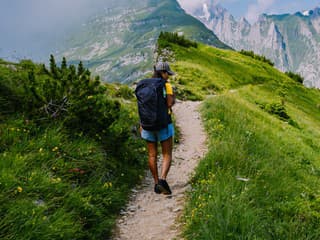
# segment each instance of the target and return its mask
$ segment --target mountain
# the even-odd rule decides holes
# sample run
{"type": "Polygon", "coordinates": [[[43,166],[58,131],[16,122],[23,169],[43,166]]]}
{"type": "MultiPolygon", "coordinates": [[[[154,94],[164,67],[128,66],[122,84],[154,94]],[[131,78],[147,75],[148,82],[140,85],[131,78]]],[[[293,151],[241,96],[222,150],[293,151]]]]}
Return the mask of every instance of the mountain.
{"type": "Polygon", "coordinates": [[[320,59],[320,7],[310,11],[300,12],[294,14],[272,15],[262,14],[256,23],[251,24],[244,18],[237,20],[225,9],[220,6],[209,4],[203,4],[191,14],[200,20],[219,37],[219,39],[235,49],[240,50],[240,49],[251,50],[272,60],[277,68],[283,71],[292,71],[301,74],[305,79],[304,84],[309,87],[313,87],[320,88],[320,73],[319,69],[320,59]]]}
{"type": "Polygon", "coordinates": [[[230,48],[223,43],[197,19],[185,13],[176,0],[145,0],[135,1],[121,0],[116,2],[110,1],[102,11],[80,27],[69,33],[68,39],[59,51],[59,56],[64,56],[72,62],[82,60],[86,66],[95,73],[101,75],[104,81],[130,82],[144,75],[152,70],[155,46],[158,35],[162,31],[177,32],[198,41],[221,48],[230,48]]]}
{"type": "MultiPolygon", "coordinates": [[[[319,219],[320,214],[319,201],[320,168],[319,164],[320,138],[319,90],[306,88],[299,82],[290,78],[265,62],[233,51],[220,49],[199,43],[196,47],[170,40],[169,49],[176,60],[171,66],[176,73],[171,79],[179,100],[204,100],[201,110],[203,123],[207,133],[208,154],[199,162],[199,166],[192,177],[186,205],[181,218],[185,239],[320,239],[319,219]]],[[[138,140],[138,119],[135,99],[131,87],[120,84],[102,84],[96,79],[89,80],[90,73],[79,67],[63,65],[59,67],[54,64],[48,70],[44,65],[34,64],[28,60],[12,63],[0,60],[0,190],[0,212],[6,214],[0,220],[0,239],[113,239],[111,234],[117,218],[129,198],[130,189],[140,182],[147,163],[145,143],[138,140]]]]}

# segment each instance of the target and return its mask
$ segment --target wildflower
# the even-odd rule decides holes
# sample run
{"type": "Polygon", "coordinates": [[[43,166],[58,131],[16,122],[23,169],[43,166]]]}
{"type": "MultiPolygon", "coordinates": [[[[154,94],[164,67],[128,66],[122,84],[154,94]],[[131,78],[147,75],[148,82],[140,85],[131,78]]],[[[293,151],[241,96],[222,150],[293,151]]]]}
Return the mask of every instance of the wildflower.
{"type": "Polygon", "coordinates": [[[40,154],[43,150],[43,148],[40,148],[39,150],[40,154]]]}
{"type": "Polygon", "coordinates": [[[54,152],[58,150],[58,147],[55,147],[51,150],[54,152]]]}
{"type": "Polygon", "coordinates": [[[112,182],[107,182],[102,186],[105,188],[112,188],[112,182]]]}
{"type": "Polygon", "coordinates": [[[22,187],[18,186],[17,189],[17,190],[20,194],[23,190],[22,187]]]}
{"type": "Polygon", "coordinates": [[[58,177],[58,178],[55,179],[54,177],[52,180],[53,183],[57,183],[61,182],[61,178],[58,177]]]}

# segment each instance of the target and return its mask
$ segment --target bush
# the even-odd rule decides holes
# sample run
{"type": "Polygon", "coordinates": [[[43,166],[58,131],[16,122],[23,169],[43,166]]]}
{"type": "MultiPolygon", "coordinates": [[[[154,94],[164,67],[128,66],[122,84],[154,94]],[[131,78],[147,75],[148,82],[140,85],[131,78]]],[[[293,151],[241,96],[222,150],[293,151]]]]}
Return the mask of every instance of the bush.
{"type": "Polygon", "coordinates": [[[290,119],[290,117],[287,113],[284,105],[280,103],[274,102],[272,103],[256,103],[260,108],[273,115],[275,115],[281,119],[282,120],[286,120],[286,121],[290,119]]]}
{"type": "Polygon", "coordinates": [[[141,178],[145,164],[145,149],[143,141],[138,141],[137,123],[138,119],[135,102],[131,101],[132,91],[127,86],[113,85],[109,88],[101,83],[99,78],[92,79],[88,70],[80,62],[77,67],[72,65],[68,66],[65,59],[59,68],[56,64],[52,55],[49,69],[44,65],[37,65],[28,60],[22,61],[18,64],[5,63],[0,65],[0,160],[0,192],[0,213],[3,217],[0,221],[0,239],[109,239],[117,215],[126,202],[131,189],[141,178]]]}
{"type": "Polygon", "coordinates": [[[258,55],[256,54],[252,51],[247,51],[242,49],[242,50],[239,52],[243,55],[251,57],[254,59],[264,62],[270,65],[270,66],[274,66],[274,63],[270,60],[268,59],[264,56],[258,55]]]}
{"type": "Polygon", "coordinates": [[[197,48],[198,46],[197,42],[191,41],[187,39],[182,35],[183,36],[179,36],[178,33],[165,32],[161,32],[158,39],[158,48],[162,49],[170,46],[170,43],[173,43],[187,48],[192,47],[197,48]]]}
{"type": "Polygon", "coordinates": [[[301,75],[291,72],[285,72],[286,75],[297,82],[303,84],[304,79],[301,75]]]}
{"type": "MultiPolygon", "coordinates": [[[[81,61],[77,67],[73,65],[67,66],[65,57],[60,68],[57,66],[53,57],[51,54],[50,61],[50,71],[43,65],[37,65],[28,60],[24,60],[19,63],[16,71],[11,72],[12,77],[8,79],[8,82],[0,82],[0,92],[5,96],[0,99],[0,104],[14,105],[14,110],[23,113],[27,118],[32,119],[41,124],[56,121],[63,122],[65,126],[74,131],[82,132],[91,136],[101,135],[102,131],[107,129],[119,116],[120,103],[115,99],[109,97],[106,87],[102,84],[99,78],[92,79],[90,71],[84,68],[81,61]]],[[[130,95],[127,91],[125,94],[130,95]]]]}

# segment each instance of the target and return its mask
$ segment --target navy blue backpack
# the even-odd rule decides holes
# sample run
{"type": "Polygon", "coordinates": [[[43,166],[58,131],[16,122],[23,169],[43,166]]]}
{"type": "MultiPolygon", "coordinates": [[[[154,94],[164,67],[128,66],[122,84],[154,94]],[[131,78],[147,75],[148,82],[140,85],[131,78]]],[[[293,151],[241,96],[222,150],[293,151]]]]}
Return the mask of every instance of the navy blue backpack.
{"type": "Polygon", "coordinates": [[[167,127],[170,117],[168,113],[168,109],[167,104],[165,93],[165,80],[160,78],[152,78],[150,79],[145,79],[140,81],[137,85],[135,92],[138,104],[138,110],[140,119],[140,123],[143,129],[151,131],[156,131],[161,129],[167,127]]]}

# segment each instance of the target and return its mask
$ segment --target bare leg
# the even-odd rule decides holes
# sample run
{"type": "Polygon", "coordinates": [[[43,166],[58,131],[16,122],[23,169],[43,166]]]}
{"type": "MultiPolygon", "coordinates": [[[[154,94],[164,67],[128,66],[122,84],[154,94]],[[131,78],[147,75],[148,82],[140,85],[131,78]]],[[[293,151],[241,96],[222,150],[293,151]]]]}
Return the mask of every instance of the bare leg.
{"type": "Polygon", "coordinates": [[[147,142],[148,154],[149,167],[154,179],[155,184],[157,184],[159,179],[158,175],[157,160],[157,142],[147,142]]]}
{"type": "Polygon", "coordinates": [[[163,179],[165,180],[169,171],[171,165],[172,157],[172,148],[173,144],[172,137],[170,137],[170,138],[162,142],[161,143],[163,159],[161,175],[161,179],[163,179]]]}

